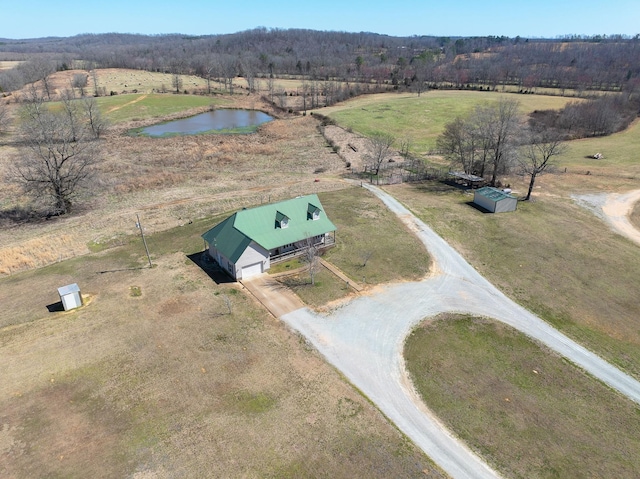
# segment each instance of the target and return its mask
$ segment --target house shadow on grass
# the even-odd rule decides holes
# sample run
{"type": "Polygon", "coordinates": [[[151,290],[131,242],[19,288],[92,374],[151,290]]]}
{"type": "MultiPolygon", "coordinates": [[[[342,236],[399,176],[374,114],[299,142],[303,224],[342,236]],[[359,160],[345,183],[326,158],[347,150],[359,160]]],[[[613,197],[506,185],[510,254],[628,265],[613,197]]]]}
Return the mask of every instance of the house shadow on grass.
{"type": "Polygon", "coordinates": [[[223,284],[233,283],[236,281],[222,270],[213,258],[211,258],[207,252],[203,250],[203,252],[194,253],[186,256],[190,260],[201,269],[218,285],[223,284]]]}
{"type": "Polygon", "coordinates": [[[51,313],[58,312],[62,312],[64,311],[64,307],[62,301],[58,301],[58,302],[53,303],[46,306],[47,310],[51,313]]]}

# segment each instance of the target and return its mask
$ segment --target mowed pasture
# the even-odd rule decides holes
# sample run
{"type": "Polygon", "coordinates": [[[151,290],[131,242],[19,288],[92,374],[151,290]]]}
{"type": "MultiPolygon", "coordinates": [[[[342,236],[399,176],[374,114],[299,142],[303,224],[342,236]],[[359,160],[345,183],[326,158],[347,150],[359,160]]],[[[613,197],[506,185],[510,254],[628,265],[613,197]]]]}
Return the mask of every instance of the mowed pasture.
{"type": "Polygon", "coordinates": [[[640,476],[640,410],[636,404],[592,378],[556,354],[507,326],[487,319],[449,314],[425,321],[410,334],[405,346],[406,364],[417,390],[437,416],[457,435],[506,477],[517,478],[581,477],[632,478],[640,476]]]}
{"type": "MultiPolygon", "coordinates": [[[[5,372],[0,387],[0,477],[247,477],[288,478],[311,477],[422,477],[441,478],[445,475],[313,349],[265,311],[247,292],[224,276],[202,270],[195,262],[203,248],[200,234],[223,218],[220,214],[146,237],[155,267],[148,269],[142,241],[134,231],[115,245],[103,245],[101,251],[0,279],[4,305],[0,315],[0,354],[5,372]],[[67,312],[49,312],[58,300],[56,287],[72,282],[79,283],[86,303],[81,309],[67,312]]],[[[356,194],[368,194],[361,188],[336,192],[335,205],[352,202],[356,194]]],[[[409,233],[397,229],[396,236],[400,239],[409,233]]],[[[370,228],[375,228],[375,218],[370,219],[370,228]]]]}
{"type": "Polygon", "coordinates": [[[183,114],[197,108],[216,107],[226,104],[224,100],[210,97],[189,95],[159,94],[129,94],[112,97],[101,97],[97,99],[98,105],[106,120],[116,125],[123,122],[147,120],[151,118],[163,118],[177,114],[183,114]]]}
{"type": "MultiPolygon", "coordinates": [[[[563,172],[565,167],[569,173],[588,174],[600,178],[602,189],[610,191],[618,187],[618,182],[627,179],[640,179],[640,120],[635,120],[627,130],[605,137],[584,139],[568,142],[568,151],[558,161],[558,170],[563,172]],[[601,153],[602,158],[597,160],[591,157],[597,153],[601,153]]],[[[623,183],[623,188],[628,188],[627,184],[623,183]]],[[[590,187],[590,181],[584,183],[590,187]]],[[[578,189],[580,185],[575,185],[578,189]]]]}
{"type": "Polygon", "coordinates": [[[569,198],[555,194],[538,195],[533,202],[520,202],[516,212],[495,215],[483,213],[471,206],[472,193],[435,182],[387,188],[391,192],[463,255],[478,271],[510,297],[585,346],[640,379],[640,330],[637,323],[640,313],[638,294],[640,290],[640,258],[637,245],[611,231],[607,224],[569,198]]]}
{"type": "Polygon", "coordinates": [[[504,98],[520,101],[520,112],[524,114],[537,110],[562,108],[570,99],[558,96],[524,95],[509,93],[465,91],[452,91],[432,90],[418,96],[414,94],[398,94],[390,93],[359,97],[334,106],[318,110],[323,114],[333,119],[341,126],[368,137],[377,132],[391,133],[398,140],[411,139],[413,152],[422,155],[435,149],[437,136],[442,132],[446,124],[459,116],[464,117],[472,112],[475,107],[481,105],[490,105],[504,98]]]}

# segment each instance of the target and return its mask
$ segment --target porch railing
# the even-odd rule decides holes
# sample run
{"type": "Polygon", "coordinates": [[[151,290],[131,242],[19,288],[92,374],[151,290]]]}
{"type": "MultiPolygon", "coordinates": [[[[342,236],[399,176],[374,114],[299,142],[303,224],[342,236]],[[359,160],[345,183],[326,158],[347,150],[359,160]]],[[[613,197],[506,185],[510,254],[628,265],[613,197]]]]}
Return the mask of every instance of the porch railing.
{"type": "MultiPolygon", "coordinates": [[[[284,253],[270,256],[270,263],[276,263],[280,262],[300,256],[309,248],[305,246],[305,247],[294,250],[284,253]]],[[[318,242],[313,245],[316,246],[322,251],[335,245],[335,237],[331,236],[332,237],[325,237],[325,242],[318,242]]]]}

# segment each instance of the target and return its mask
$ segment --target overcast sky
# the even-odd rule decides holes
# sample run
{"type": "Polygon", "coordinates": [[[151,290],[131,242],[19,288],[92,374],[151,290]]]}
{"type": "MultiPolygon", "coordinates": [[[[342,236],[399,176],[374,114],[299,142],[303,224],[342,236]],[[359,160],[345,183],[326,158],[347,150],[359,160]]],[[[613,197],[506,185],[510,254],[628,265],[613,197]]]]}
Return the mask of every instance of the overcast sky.
{"type": "Polygon", "coordinates": [[[71,36],[82,33],[104,33],[108,32],[149,34],[178,33],[197,35],[206,34],[233,33],[257,27],[278,28],[301,28],[319,30],[358,32],[364,31],[399,36],[425,35],[446,36],[483,36],[487,35],[555,38],[566,35],[624,34],[632,36],[640,33],[640,0],[534,0],[527,2],[495,0],[367,0],[325,0],[310,2],[302,0],[243,0],[187,0],[170,2],[163,0],[112,0],[105,2],[66,0],[0,0],[0,38],[18,39],[51,36],[71,36]]]}

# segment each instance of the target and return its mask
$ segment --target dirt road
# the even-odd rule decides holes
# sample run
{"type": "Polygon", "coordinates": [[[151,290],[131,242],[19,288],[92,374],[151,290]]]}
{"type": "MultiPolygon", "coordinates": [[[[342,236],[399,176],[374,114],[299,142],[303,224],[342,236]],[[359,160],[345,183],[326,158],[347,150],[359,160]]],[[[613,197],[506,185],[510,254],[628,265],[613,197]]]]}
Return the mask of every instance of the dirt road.
{"type": "Polygon", "coordinates": [[[371,185],[363,185],[373,192],[413,230],[428,249],[436,264],[436,273],[422,282],[391,285],[383,288],[379,294],[359,298],[325,316],[303,308],[282,316],[284,321],[302,334],[388,417],[453,478],[494,478],[500,476],[441,425],[416,394],[407,376],[402,355],[404,340],[413,327],[425,318],[444,312],[468,313],[495,318],[542,342],[601,380],[640,404],[640,383],[565,336],[505,296],[471,267],[455,250],[391,196],[371,185]]]}
{"type": "Polygon", "coordinates": [[[602,193],[587,195],[576,195],[573,197],[576,202],[592,211],[597,216],[606,221],[614,231],[621,235],[626,237],[640,245],[640,231],[633,226],[629,219],[629,215],[633,207],[640,199],[640,190],[634,190],[623,194],[613,193],[602,193]]]}

